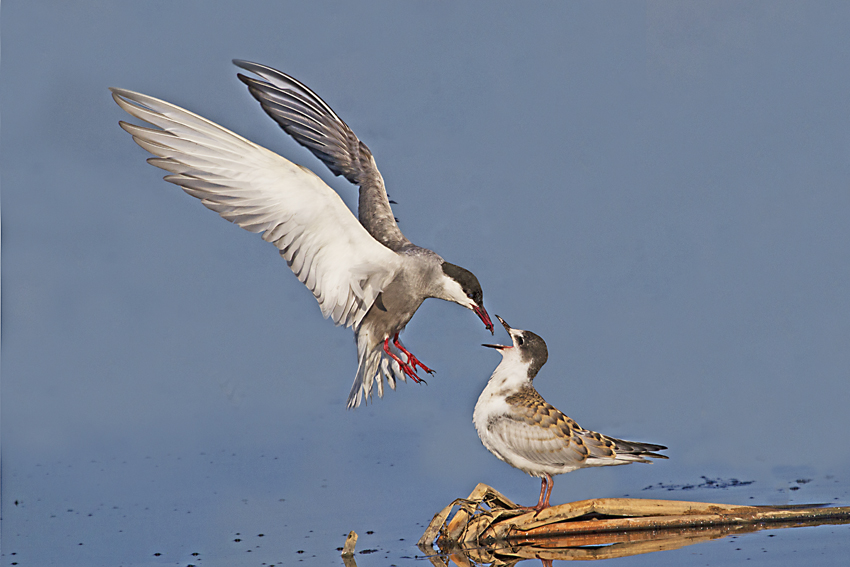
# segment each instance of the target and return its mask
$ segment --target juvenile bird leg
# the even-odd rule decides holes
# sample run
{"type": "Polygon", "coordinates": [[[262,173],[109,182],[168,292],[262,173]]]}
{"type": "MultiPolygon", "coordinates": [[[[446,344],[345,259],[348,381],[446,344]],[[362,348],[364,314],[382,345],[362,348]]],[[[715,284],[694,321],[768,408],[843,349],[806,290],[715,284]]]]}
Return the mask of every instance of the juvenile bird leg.
{"type": "Polygon", "coordinates": [[[541,489],[538,502],[534,507],[521,507],[529,511],[534,510],[536,511],[535,516],[540,512],[550,506],[549,501],[554,484],[554,481],[549,473],[545,473],[545,476],[541,478],[541,489]]]}
{"type": "MultiPolygon", "coordinates": [[[[545,476],[545,480],[548,481],[548,487],[543,505],[541,509],[537,511],[550,507],[549,501],[554,485],[554,479],[547,473],[545,476]]],[[[538,506],[540,505],[538,501],[538,506]]]]}

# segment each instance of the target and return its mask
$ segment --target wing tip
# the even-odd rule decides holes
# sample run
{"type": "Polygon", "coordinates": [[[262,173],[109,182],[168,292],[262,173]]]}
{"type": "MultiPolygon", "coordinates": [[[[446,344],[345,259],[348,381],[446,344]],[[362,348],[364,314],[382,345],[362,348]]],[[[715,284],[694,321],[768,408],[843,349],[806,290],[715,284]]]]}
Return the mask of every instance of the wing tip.
{"type": "Polygon", "coordinates": [[[254,72],[252,68],[259,67],[266,67],[262,65],[257,63],[255,63],[244,59],[232,58],[232,63],[236,66],[247,71],[254,72]]]}

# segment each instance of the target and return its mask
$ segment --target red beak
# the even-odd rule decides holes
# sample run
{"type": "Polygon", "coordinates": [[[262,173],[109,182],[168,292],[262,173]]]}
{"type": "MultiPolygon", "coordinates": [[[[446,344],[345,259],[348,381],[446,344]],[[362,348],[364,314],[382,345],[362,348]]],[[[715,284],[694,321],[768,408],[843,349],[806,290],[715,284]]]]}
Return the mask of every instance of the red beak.
{"type": "Polygon", "coordinates": [[[490,330],[491,334],[494,334],[494,327],[488,314],[485,308],[474,305],[473,308],[474,312],[477,314],[484,324],[486,329],[490,330]]]}

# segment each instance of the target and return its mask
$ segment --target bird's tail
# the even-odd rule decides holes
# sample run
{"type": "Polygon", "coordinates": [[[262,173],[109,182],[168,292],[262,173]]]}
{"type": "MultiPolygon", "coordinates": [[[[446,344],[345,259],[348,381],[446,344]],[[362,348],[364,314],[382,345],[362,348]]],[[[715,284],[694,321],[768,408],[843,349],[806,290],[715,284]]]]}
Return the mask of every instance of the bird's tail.
{"type": "MultiPolygon", "coordinates": [[[[367,404],[372,398],[372,390],[375,385],[379,397],[383,397],[384,379],[392,390],[396,388],[397,379],[405,382],[406,378],[398,363],[385,353],[382,339],[371,336],[369,330],[361,326],[355,332],[358,354],[358,367],[356,376],[347,400],[347,405],[349,409],[358,407],[364,400],[367,404]]],[[[390,341],[390,349],[398,356],[403,359],[403,355],[395,349],[390,341]]]]}
{"type": "Polygon", "coordinates": [[[654,444],[627,441],[611,437],[595,432],[583,429],[578,433],[590,453],[585,466],[605,466],[629,464],[634,462],[651,463],[651,458],[667,459],[669,457],[655,452],[667,449],[665,446],[654,444]]]}
{"type": "Polygon", "coordinates": [[[668,459],[668,457],[656,452],[668,449],[661,445],[628,441],[607,437],[611,441],[614,443],[614,450],[618,459],[625,459],[632,462],[640,462],[651,463],[651,458],[668,459]]]}

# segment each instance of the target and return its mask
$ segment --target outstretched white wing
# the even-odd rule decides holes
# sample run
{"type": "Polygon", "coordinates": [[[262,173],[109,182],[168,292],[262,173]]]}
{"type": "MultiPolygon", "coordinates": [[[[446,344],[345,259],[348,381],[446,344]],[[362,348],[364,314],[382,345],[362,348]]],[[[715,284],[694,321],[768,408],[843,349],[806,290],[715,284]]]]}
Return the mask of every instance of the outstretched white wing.
{"type": "Polygon", "coordinates": [[[224,218],[252,232],[261,233],[263,239],[275,245],[299,280],[307,286],[317,299],[323,314],[339,325],[358,326],[379,293],[394,277],[401,263],[398,256],[369,235],[337,194],[312,172],[197,115],[155,98],[122,89],[110,89],[117,104],[131,115],[158,128],[151,128],[120,122],[121,127],[132,135],[139,145],[156,156],[147,161],[171,173],[165,180],[178,185],[224,218]]]}

